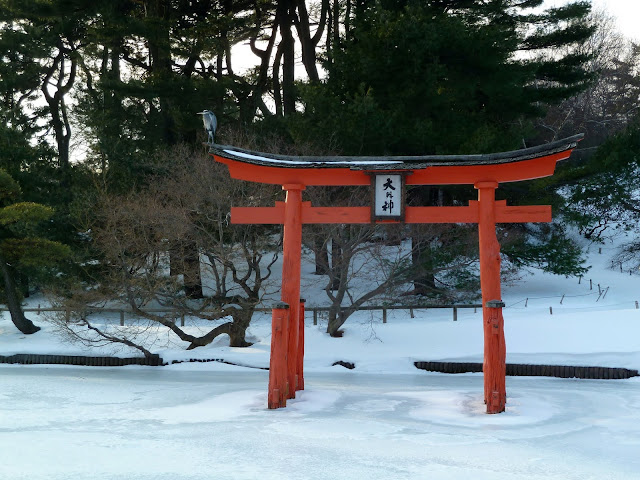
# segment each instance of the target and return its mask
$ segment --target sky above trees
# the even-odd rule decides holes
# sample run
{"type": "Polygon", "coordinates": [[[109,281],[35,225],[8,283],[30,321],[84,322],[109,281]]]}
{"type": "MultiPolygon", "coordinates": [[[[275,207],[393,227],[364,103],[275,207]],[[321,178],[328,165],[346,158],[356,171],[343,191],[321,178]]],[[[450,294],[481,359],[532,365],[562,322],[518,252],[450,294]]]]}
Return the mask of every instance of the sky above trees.
{"type": "MultiPolygon", "coordinates": [[[[623,35],[635,41],[640,42],[640,31],[637,26],[637,19],[640,18],[640,2],[637,0],[592,0],[593,8],[597,10],[603,9],[612,16],[616,18],[618,28],[623,35]]],[[[545,4],[549,6],[566,4],[569,0],[546,0],[545,4]]]]}

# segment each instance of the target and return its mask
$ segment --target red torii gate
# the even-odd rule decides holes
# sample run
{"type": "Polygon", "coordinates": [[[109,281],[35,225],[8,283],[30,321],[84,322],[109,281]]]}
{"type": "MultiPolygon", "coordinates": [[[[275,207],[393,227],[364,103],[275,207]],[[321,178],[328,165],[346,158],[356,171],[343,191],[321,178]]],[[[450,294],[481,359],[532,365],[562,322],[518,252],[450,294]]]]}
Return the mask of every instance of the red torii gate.
{"type": "Polygon", "coordinates": [[[304,389],[303,363],[304,347],[304,301],[300,301],[301,245],[302,224],[383,223],[477,223],[479,232],[480,272],[483,308],[484,346],[484,398],[488,413],[504,412],[506,401],[506,354],[500,280],[500,247],[496,235],[496,223],[551,222],[551,206],[507,206],[505,201],[495,201],[495,191],[501,183],[527,180],[553,175],[557,162],[568,158],[584,135],[580,134],[544,145],[515,151],[480,155],[369,157],[301,157],[269,154],[249,151],[229,146],[212,145],[210,151],[216,160],[228,166],[231,177],[247,181],[281,185],[286,192],[285,202],[276,202],[275,207],[231,207],[231,222],[235,224],[284,224],[281,301],[272,312],[272,335],[268,397],[268,408],[285,407],[287,398],[295,398],[295,391],[304,389]],[[448,185],[470,184],[478,190],[478,200],[469,202],[469,206],[441,207],[404,206],[404,185],[448,185]],[[301,199],[305,186],[346,186],[372,185],[374,205],[370,207],[315,207],[301,199]]]}

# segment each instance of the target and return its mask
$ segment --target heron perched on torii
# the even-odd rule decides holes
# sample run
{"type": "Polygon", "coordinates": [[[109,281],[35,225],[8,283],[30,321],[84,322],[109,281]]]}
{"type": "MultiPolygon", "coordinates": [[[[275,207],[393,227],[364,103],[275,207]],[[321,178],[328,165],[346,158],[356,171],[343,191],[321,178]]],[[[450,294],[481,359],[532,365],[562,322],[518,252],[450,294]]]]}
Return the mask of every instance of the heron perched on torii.
{"type": "Polygon", "coordinates": [[[215,115],[212,111],[208,110],[203,110],[202,112],[198,112],[199,115],[202,115],[203,123],[205,131],[208,133],[208,144],[210,145],[214,144],[214,139],[217,127],[217,119],[215,115]]]}

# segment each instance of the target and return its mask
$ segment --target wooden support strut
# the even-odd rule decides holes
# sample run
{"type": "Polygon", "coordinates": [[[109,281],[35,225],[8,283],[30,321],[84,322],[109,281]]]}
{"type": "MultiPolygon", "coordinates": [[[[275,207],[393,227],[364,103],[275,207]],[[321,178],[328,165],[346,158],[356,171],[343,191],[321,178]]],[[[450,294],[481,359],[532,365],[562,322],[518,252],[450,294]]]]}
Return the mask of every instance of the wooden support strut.
{"type": "Polygon", "coordinates": [[[289,306],[285,303],[277,303],[272,310],[272,333],[269,375],[268,398],[268,409],[274,409],[285,407],[288,394],[287,369],[287,341],[286,326],[289,320],[289,306]]]}
{"type": "Polygon", "coordinates": [[[296,390],[304,390],[304,343],[305,333],[304,329],[305,307],[305,299],[300,299],[298,332],[297,357],[297,370],[296,368],[297,381],[296,390]]]}
{"type": "Polygon", "coordinates": [[[282,187],[286,192],[286,198],[284,208],[283,264],[282,277],[281,299],[290,306],[289,320],[287,324],[287,347],[288,357],[287,362],[288,398],[295,398],[295,393],[298,388],[296,380],[299,333],[300,301],[301,258],[302,240],[302,192],[306,186],[298,184],[286,184],[282,187]]]}

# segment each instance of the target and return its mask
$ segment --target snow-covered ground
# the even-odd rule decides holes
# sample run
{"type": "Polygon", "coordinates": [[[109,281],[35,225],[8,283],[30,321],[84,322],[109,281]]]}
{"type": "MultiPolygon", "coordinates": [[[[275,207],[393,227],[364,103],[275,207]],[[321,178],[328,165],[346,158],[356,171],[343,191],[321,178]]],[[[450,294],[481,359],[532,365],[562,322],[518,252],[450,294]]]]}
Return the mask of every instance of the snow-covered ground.
{"type": "MultiPolygon", "coordinates": [[[[481,313],[462,309],[453,323],[451,309],[408,312],[393,311],[384,325],[379,313],[359,312],[346,323],[344,338],[327,338],[324,321],[315,327],[309,314],[306,320],[305,390],[283,410],[266,410],[267,371],[215,363],[185,363],[161,367],[97,367],[0,365],[0,480],[39,479],[374,479],[640,479],[640,377],[627,380],[587,380],[534,377],[507,377],[507,412],[497,415],[484,415],[482,374],[447,375],[420,371],[413,366],[414,360],[482,361],[481,313]],[[356,363],[354,371],[332,365],[337,359],[356,363]]],[[[591,245],[589,260],[592,270],[581,280],[534,273],[515,286],[504,288],[507,362],[640,368],[640,311],[634,302],[640,301],[640,272],[611,268],[612,246],[605,245],[601,254],[591,245]]],[[[166,333],[158,336],[153,350],[167,360],[197,358],[219,358],[249,366],[267,367],[270,344],[269,315],[258,315],[248,333],[255,346],[243,349],[229,348],[224,338],[205,348],[186,352],[166,333]]],[[[0,321],[0,354],[29,353],[88,354],[86,348],[62,343],[51,327],[36,315],[29,316],[44,329],[33,336],[20,335],[5,315],[0,321]]],[[[323,304],[323,298],[305,291],[308,304],[323,304]]],[[[113,353],[109,348],[90,354],[113,353]]],[[[133,351],[114,352],[128,357],[133,351]]]]}

